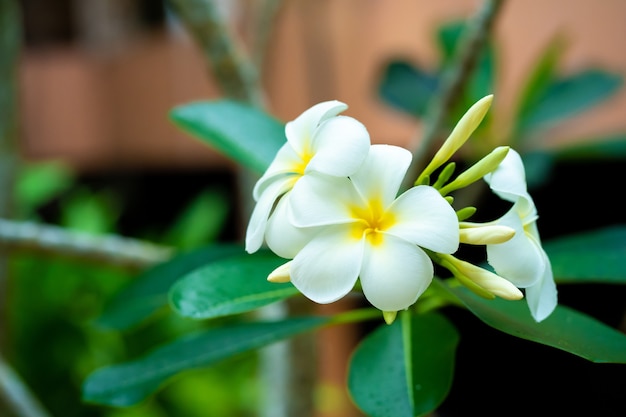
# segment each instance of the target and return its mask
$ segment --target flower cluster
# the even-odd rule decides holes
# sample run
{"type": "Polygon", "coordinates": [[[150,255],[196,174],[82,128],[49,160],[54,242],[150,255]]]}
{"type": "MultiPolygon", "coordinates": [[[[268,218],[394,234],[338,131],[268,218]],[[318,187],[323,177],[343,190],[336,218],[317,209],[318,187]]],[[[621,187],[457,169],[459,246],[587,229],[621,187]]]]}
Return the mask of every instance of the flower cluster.
{"type": "Polygon", "coordinates": [[[449,160],[481,122],[491,104],[492,96],[486,96],[469,109],[411,188],[401,193],[400,188],[412,159],[410,151],[398,146],[371,144],[367,129],[354,118],[340,115],[347,107],[343,102],[331,101],[316,104],[285,126],[287,140],[253,190],[255,205],[246,233],[246,251],[253,253],[265,243],[275,253],[289,261],[270,274],[268,279],[273,282],[291,281],[305,296],[318,303],[331,303],[345,296],[358,285],[369,302],[384,313],[390,322],[397,312],[413,305],[429,286],[434,276],[434,262],[446,268],[463,284],[478,294],[491,298],[520,299],[524,294],[517,288],[524,288],[531,314],[539,322],[551,313],[556,304],[556,291],[549,261],[541,245],[536,225],[537,211],[526,187],[524,168],[517,153],[507,147],[498,148],[449,182],[455,167],[449,160]],[[473,223],[465,221],[477,210],[471,207],[454,210],[450,193],[483,178],[498,197],[514,204],[505,215],[490,223],[473,223]],[[461,243],[486,245],[488,261],[496,273],[453,256],[461,243]],[[431,186],[431,178],[436,171],[439,177],[431,186]]]}

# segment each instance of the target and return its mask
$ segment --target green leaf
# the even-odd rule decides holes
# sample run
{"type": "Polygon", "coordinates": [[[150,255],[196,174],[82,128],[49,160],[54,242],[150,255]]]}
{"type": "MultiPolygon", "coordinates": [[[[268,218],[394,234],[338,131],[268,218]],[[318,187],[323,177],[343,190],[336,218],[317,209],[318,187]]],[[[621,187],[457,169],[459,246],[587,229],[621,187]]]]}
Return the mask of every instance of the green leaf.
{"type": "Polygon", "coordinates": [[[555,157],[553,153],[542,150],[536,150],[534,151],[526,152],[521,155],[523,160],[526,176],[527,185],[529,189],[535,188],[545,184],[551,177],[555,163],[555,157]]]}
{"type": "Polygon", "coordinates": [[[355,402],[369,417],[410,417],[424,415],[435,410],[448,394],[453,378],[454,358],[459,336],[453,325],[441,315],[434,313],[419,315],[403,312],[401,320],[391,325],[383,325],[366,337],[356,349],[350,363],[348,379],[348,385],[351,395],[355,402]]]}
{"type": "Polygon", "coordinates": [[[498,330],[514,336],[557,348],[597,363],[626,363],[626,335],[582,313],[564,306],[557,306],[554,312],[542,322],[538,323],[532,319],[525,300],[511,301],[500,299],[487,300],[472,293],[463,287],[450,287],[446,285],[441,285],[451,293],[457,296],[469,310],[485,323],[498,330]]]}
{"type": "Polygon", "coordinates": [[[154,267],[144,272],[121,291],[107,304],[103,313],[96,322],[99,327],[111,329],[125,330],[136,326],[155,313],[168,305],[168,293],[172,285],[179,279],[186,274],[197,268],[215,261],[238,254],[244,253],[242,247],[238,245],[232,245],[216,244],[177,255],[169,261],[154,267]]]}
{"type": "Polygon", "coordinates": [[[386,68],[379,86],[379,94],[385,101],[394,107],[407,113],[413,116],[420,117],[425,115],[429,102],[438,89],[439,81],[438,77],[412,65],[406,62],[400,61],[392,61],[386,68]]]}
{"type": "Polygon", "coordinates": [[[626,159],[626,134],[623,133],[606,137],[601,137],[591,138],[584,140],[576,140],[574,145],[566,145],[553,150],[555,157],[564,161],[576,161],[580,160],[585,161],[626,159]]]}
{"type": "Polygon", "coordinates": [[[531,107],[525,112],[519,115],[519,131],[524,132],[535,129],[550,127],[566,119],[574,116],[589,109],[612,96],[621,86],[623,80],[620,76],[600,70],[591,69],[579,73],[572,76],[555,81],[546,89],[542,97],[531,107]]]}
{"type": "Polygon", "coordinates": [[[186,336],[160,348],[137,360],[100,369],[88,376],[83,385],[83,400],[90,402],[113,406],[130,406],[143,400],[159,388],[171,377],[181,372],[211,365],[219,361],[319,327],[329,321],[325,317],[307,317],[274,322],[257,322],[232,324],[186,336]]]}
{"type": "Polygon", "coordinates": [[[523,83],[523,85],[519,100],[516,120],[522,119],[532,111],[533,107],[543,99],[545,92],[549,87],[556,77],[557,66],[564,50],[564,40],[560,35],[549,42],[541,54],[539,59],[531,70],[530,74],[527,81],[523,83]]]}
{"type": "Polygon", "coordinates": [[[544,248],[551,262],[555,279],[560,283],[601,283],[626,284],[626,231],[626,225],[609,227],[550,240],[544,243],[544,248]]]}
{"type": "Polygon", "coordinates": [[[208,244],[216,240],[223,229],[228,215],[231,208],[225,193],[215,190],[205,190],[197,195],[185,208],[168,231],[164,241],[171,246],[184,250],[195,248],[201,245],[208,244]]]}
{"type": "Polygon", "coordinates": [[[267,277],[275,268],[286,262],[285,259],[280,258],[268,251],[263,251],[250,255],[236,256],[214,262],[202,268],[195,270],[176,283],[170,291],[170,301],[174,309],[183,316],[199,319],[212,318],[246,312],[289,297],[298,294],[298,290],[290,283],[281,284],[268,282],[267,277]]]}
{"type": "Polygon", "coordinates": [[[265,171],[274,158],[278,150],[286,141],[283,123],[262,111],[245,104],[229,100],[203,101],[179,106],[170,111],[170,118],[179,128],[213,147],[238,163],[254,171],[261,173],[265,171]]]}
{"type": "Polygon", "coordinates": [[[20,215],[28,218],[32,216],[36,209],[49,202],[63,192],[69,190],[75,183],[74,174],[69,167],[60,162],[55,161],[51,162],[21,164],[14,188],[17,211],[20,215]]]}

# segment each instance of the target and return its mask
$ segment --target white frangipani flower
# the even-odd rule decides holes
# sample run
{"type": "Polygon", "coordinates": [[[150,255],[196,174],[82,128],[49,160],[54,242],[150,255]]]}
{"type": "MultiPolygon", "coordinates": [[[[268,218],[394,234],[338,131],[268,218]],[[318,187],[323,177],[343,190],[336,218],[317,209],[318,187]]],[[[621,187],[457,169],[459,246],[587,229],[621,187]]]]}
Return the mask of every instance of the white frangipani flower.
{"type": "Polygon", "coordinates": [[[315,228],[320,230],[297,254],[290,265],[291,282],[307,297],[319,303],[331,303],[341,298],[351,291],[359,276],[364,294],[371,304],[383,311],[391,312],[404,309],[412,305],[428,286],[433,278],[433,263],[422,247],[440,253],[450,254],[457,250],[459,243],[459,226],[455,212],[437,190],[429,186],[416,186],[396,198],[402,180],[411,162],[411,152],[395,146],[373,145],[361,167],[349,178],[314,174],[303,177],[298,184],[302,191],[290,200],[289,217],[294,225],[303,228],[315,228]]]}
{"type": "Polygon", "coordinates": [[[508,241],[503,243],[487,245],[487,251],[488,261],[499,275],[507,279],[519,288],[525,288],[525,294],[530,311],[534,319],[538,322],[542,321],[552,313],[557,303],[557,291],[550,262],[542,246],[536,223],[538,217],[535,205],[527,190],[524,167],[520,155],[511,149],[498,168],[493,172],[485,176],[485,180],[493,191],[501,198],[514,204],[511,209],[494,223],[515,229],[515,235],[508,241]]]}
{"type": "Polygon", "coordinates": [[[328,101],[313,106],[285,126],[286,142],[281,148],[263,176],[258,180],[253,190],[253,196],[256,202],[246,233],[246,251],[252,253],[258,250],[265,239],[271,249],[280,256],[291,259],[308,239],[308,234],[288,225],[285,214],[291,194],[298,194],[298,180],[308,174],[315,172],[331,176],[346,177],[357,170],[367,155],[370,144],[369,134],[363,124],[350,117],[337,115],[347,109],[347,105],[338,101],[328,101]],[[279,230],[279,235],[273,232],[279,230]]]}

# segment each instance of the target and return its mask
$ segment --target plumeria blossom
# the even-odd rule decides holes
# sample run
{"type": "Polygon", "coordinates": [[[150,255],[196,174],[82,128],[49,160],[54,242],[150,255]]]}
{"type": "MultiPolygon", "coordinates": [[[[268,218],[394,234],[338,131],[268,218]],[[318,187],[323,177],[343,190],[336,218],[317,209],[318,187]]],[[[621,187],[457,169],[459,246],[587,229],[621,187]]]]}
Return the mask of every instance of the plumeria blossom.
{"type": "Polygon", "coordinates": [[[487,255],[489,263],[499,275],[507,279],[519,288],[525,288],[525,294],[530,311],[534,319],[538,322],[542,321],[552,313],[557,303],[557,292],[549,259],[542,247],[536,223],[538,217],[535,205],[527,190],[524,167],[521,158],[518,153],[511,149],[498,168],[493,172],[485,176],[485,180],[493,191],[501,198],[512,203],[512,207],[506,214],[496,221],[496,224],[510,227],[516,231],[515,235],[505,243],[487,245],[487,255]]]}
{"type": "Polygon", "coordinates": [[[318,303],[331,303],[343,297],[352,290],[359,277],[364,295],[372,305],[383,311],[390,312],[405,309],[414,303],[433,280],[433,263],[422,247],[438,253],[450,254],[457,250],[459,243],[459,227],[456,215],[449,203],[432,186],[415,186],[396,198],[401,183],[411,161],[411,152],[399,147],[386,145],[372,145],[365,161],[350,178],[312,173],[299,180],[301,191],[297,198],[291,198],[288,214],[292,223],[303,229],[314,228],[318,231],[290,262],[289,271],[291,282],[307,297],[318,303]]]}
{"type": "Polygon", "coordinates": [[[370,145],[369,135],[365,127],[354,118],[337,115],[348,108],[347,104],[337,101],[327,101],[315,105],[304,112],[294,120],[287,123],[285,129],[287,141],[280,149],[265,173],[257,182],[253,190],[253,197],[256,203],[248,225],[246,237],[246,251],[252,253],[258,250],[265,240],[270,248],[278,255],[287,258],[292,258],[308,239],[310,234],[288,226],[286,212],[291,197],[298,194],[298,183],[301,178],[311,173],[318,173],[338,177],[346,177],[356,171],[367,156],[370,145]]]}

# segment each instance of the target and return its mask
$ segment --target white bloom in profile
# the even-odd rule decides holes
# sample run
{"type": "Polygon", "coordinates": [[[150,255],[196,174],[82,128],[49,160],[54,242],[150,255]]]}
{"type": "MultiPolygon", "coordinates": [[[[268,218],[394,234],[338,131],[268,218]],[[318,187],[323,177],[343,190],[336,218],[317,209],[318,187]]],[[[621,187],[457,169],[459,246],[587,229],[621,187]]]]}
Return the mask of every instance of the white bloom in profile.
{"type": "Polygon", "coordinates": [[[370,144],[369,134],[364,126],[354,118],[337,115],[347,109],[347,105],[338,101],[327,101],[313,106],[285,126],[286,142],[281,148],[263,176],[258,180],[253,190],[253,196],[256,203],[248,225],[246,236],[246,252],[252,253],[258,250],[265,239],[272,250],[280,256],[291,259],[300,247],[306,242],[306,234],[288,225],[285,212],[291,194],[298,194],[298,180],[309,173],[316,172],[331,176],[346,177],[357,170],[367,155],[370,144]],[[273,233],[279,229],[281,234],[273,233]]]}
{"type": "Polygon", "coordinates": [[[402,180],[411,162],[411,152],[395,146],[373,145],[364,163],[350,178],[321,175],[308,175],[300,180],[301,193],[290,201],[290,219],[294,225],[304,228],[316,227],[320,231],[298,252],[290,265],[291,282],[307,297],[318,303],[331,303],[341,298],[351,291],[359,277],[364,295],[372,305],[383,311],[391,312],[405,309],[414,303],[433,280],[433,263],[422,247],[435,252],[450,254],[457,250],[459,243],[459,227],[455,211],[437,190],[429,186],[416,186],[396,198],[402,180]]]}
{"type": "Polygon", "coordinates": [[[524,167],[520,155],[511,149],[498,168],[493,172],[485,176],[485,180],[493,191],[501,198],[514,204],[506,214],[496,221],[496,224],[510,227],[515,230],[515,234],[509,241],[499,244],[487,245],[487,254],[489,263],[499,275],[505,278],[520,288],[525,288],[525,294],[530,311],[534,319],[538,322],[542,321],[552,313],[557,303],[557,291],[550,262],[542,246],[536,223],[538,217],[535,205],[527,190],[524,167]]]}

